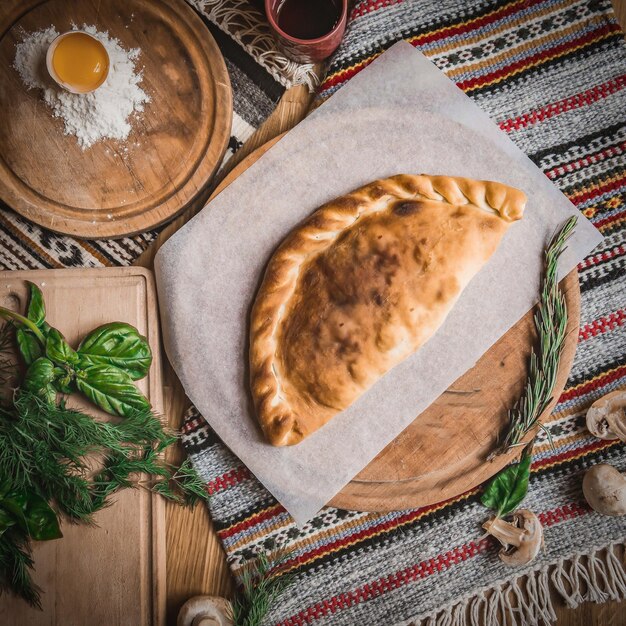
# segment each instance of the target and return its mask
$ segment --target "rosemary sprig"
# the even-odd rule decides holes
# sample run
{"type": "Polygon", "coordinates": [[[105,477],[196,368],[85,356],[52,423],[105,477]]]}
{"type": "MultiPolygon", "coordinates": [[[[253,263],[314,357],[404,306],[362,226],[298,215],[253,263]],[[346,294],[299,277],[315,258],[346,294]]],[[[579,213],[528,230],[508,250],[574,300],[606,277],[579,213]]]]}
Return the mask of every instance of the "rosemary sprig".
{"type": "Polygon", "coordinates": [[[243,574],[241,590],[236,596],[232,603],[232,612],[233,626],[259,626],[262,622],[272,606],[293,582],[294,578],[291,574],[281,572],[280,565],[285,560],[285,556],[271,563],[266,554],[261,554],[258,558],[253,569],[243,574]]]}
{"type": "Polygon", "coordinates": [[[551,240],[545,252],[545,272],[542,282],[540,300],[534,321],[538,336],[538,349],[531,351],[529,372],[525,387],[515,406],[509,412],[509,422],[499,447],[490,458],[523,444],[523,439],[539,422],[539,418],[551,402],[561,355],[565,343],[568,315],[565,297],[558,284],[558,262],[577,223],[577,216],[572,216],[562,227],[551,240]]]}

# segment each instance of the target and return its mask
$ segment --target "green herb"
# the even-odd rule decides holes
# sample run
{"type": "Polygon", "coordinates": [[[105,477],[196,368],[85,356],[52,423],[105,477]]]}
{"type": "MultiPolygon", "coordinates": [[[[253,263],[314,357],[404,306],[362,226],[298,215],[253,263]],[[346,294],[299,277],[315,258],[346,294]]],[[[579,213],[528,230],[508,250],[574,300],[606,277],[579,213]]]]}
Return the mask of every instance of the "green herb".
{"type": "Polygon", "coordinates": [[[32,557],[29,538],[23,534],[10,529],[0,535],[0,593],[3,589],[8,590],[27,601],[31,605],[41,609],[40,595],[41,591],[33,582],[30,572],[34,565],[32,557]]]}
{"type": "Polygon", "coordinates": [[[21,328],[26,333],[30,333],[37,341],[42,349],[45,347],[46,337],[40,329],[34,322],[19,314],[4,307],[0,307],[0,316],[12,323],[17,328],[21,328]]]}
{"type": "Polygon", "coordinates": [[[40,607],[40,591],[33,583],[30,572],[33,565],[29,541],[61,538],[59,515],[76,522],[93,523],[93,514],[110,504],[112,495],[122,488],[137,487],[148,489],[175,502],[191,504],[208,496],[202,480],[187,460],[178,469],[163,460],[163,451],[177,440],[177,435],[165,429],[134,382],[147,374],[153,358],[147,340],[132,326],[118,322],[102,326],[87,335],[77,350],[73,349],[60,332],[47,323],[43,295],[36,285],[29,283],[30,297],[26,317],[0,306],[0,316],[9,321],[0,330],[0,375],[6,402],[0,405],[0,476],[5,479],[0,484],[0,590],[13,592],[31,604],[40,607]],[[98,421],[82,412],[68,408],[59,393],[66,394],[79,390],[97,406],[123,419],[108,422],[98,421]],[[19,369],[7,357],[14,340],[27,367],[18,381],[19,369]],[[92,467],[96,458],[101,459],[99,468],[92,467]]]}
{"type": "Polygon", "coordinates": [[[41,330],[45,330],[47,326],[45,321],[46,315],[45,305],[43,295],[40,289],[33,282],[28,282],[30,296],[26,316],[31,321],[41,330]]]}
{"type": "Polygon", "coordinates": [[[531,445],[525,449],[519,462],[506,467],[497,474],[487,485],[481,497],[481,501],[483,505],[495,511],[498,517],[507,515],[515,510],[521,503],[527,494],[530,474],[531,458],[531,445]]]}
{"type": "Polygon", "coordinates": [[[56,375],[54,363],[45,357],[40,357],[33,362],[28,368],[22,386],[23,390],[27,392],[32,393],[45,400],[48,404],[52,404],[56,401],[57,391],[54,385],[56,375]]]}
{"type": "Polygon", "coordinates": [[[242,585],[240,590],[232,604],[234,626],[259,626],[272,606],[293,582],[293,575],[281,573],[280,566],[282,559],[271,565],[266,555],[262,554],[258,557],[253,570],[245,572],[242,577],[242,585]]]}
{"type": "Polygon", "coordinates": [[[30,297],[26,317],[0,306],[0,315],[16,327],[16,338],[19,350],[28,368],[25,380],[26,389],[53,404],[56,400],[57,392],[64,393],[79,391],[100,408],[113,415],[125,416],[134,411],[149,408],[149,402],[132,382],[146,376],[152,361],[152,354],[147,340],[131,325],[119,322],[103,325],[88,334],[83,340],[76,351],[70,346],[61,333],[46,322],[46,313],[42,291],[33,283],[29,283],[30,297]]]}
{"type": "Polygon", "coordinates": [[[155,483],[151,487],[154,492],[169,500],[185,505],[192,506],[199,501],[205,501],[209,498],[206,488],[206,483],[199,475],[191,463],[190,459],[185,459],[176,471],[170,476],[168,480],[162,480],[155,483]]]}
{"type": "Polygon", "coordinates": [[[539,424],[539,418],[551,402],[561,355],[565,341],[568,316],[565,297],[558,284],[558,262],[577,223],[577,216],[572,216],[552,239],[545,252],[545,272],[542,282],[540,301],[534,319],[539,341],[539,349],[531,351],[529,372],[525,387],[517,403],[509,412],[509,422],[501,444],[493,456],[506,452],[512,448],[523,444],[523,440],[528,433],[539,424]]]}
{"type": "MultiPolygon", "coordinates": [[[[34,329],[23,324],[18,329],[16,333],[17,344],[26,365],[29,365],[37,359],[43,356],[45,351],[45,339],[50,328],[45,320],[46,314],[42,291],[35,284],[28,282],[30,297],[26,317],[40,331],[41,335],[40,337],[34,329]]],[[[8,317],[5,312],[4,317],[8,317]]]]}
{"type": "Polygon", "coordinates": [[[47,335],[45,349],[46,357],[58,365],[70,369],[70,366],[75,366],[79,360],[79,356],[69,345],[61,333],[56,328],[51,328],[47,335]]]}
{"type": "Polygon", "coordinates": [[[26,364],[29,365],[37,359],[43,356],[43,348],[35,336],[29,330],[21,328],[17,330],[16,335],[17,343],[22,356],[26,364]]]}
{"type": "Polygon", "coordinates": [[[94,330],[85,337],[77,349],[83,363],[94,364],[105,364],[112,365],[124,370],[134,380],[140,379],[147,375],[152,359],[152,354],[146,339],[138,333],[137,329],[127,324],[117,322],[105,325],[94,330]]]}
{"type": "Polygon", "coordinates": [[[149,408],[149,402],[136,386],[131,378],[126,372],[111,365],[90,365],[78,371],[78,375],[75,381],[76,387],[80,391],[96,405],[111,414],[127,417],[135,411],[149,408]]]}
{"type": "MultiPolygon", "coordinates": [[[[12,493],[29,494],[31,503],[53,501],[60,513],[75,522],[93,523],[93,514],[110,503],[110,497],[121,488],[134,487],[149,489],[175,502],[193,504],[199,499],[209,499],[202,481],[188,461],[177,469],[162,459],[162,451],[177,440],[177,435],[164,429],[160,421],[149,408],[131,413],[118,422],[100,422],[82,412],[59,405],[51,405],[37,395],[21,390],[10,407],[0,408],[0,476],[10,476],[12,493]],[[102,467],[92,479],[93,468],[87,462],[86,455],[95,453],[104,456],[102,467]],[[139,474],[148,474],[150,478],[143,478],[139,474]]],[[[7,586],[30,602],[31,593],[24,593],[25,577],[21,572],[22,592],[12,585],[7,586]]],[[[32,503],[27,510],[36,512],[45,520],[44,508],[33,508],[32,503]]],[[[13,514],[14,508],[6,507],[0,494],[0,512],[7,508],[13,514]]],[[[33,539],[53,538],[42,533],[36,536],[31,533],[33,539]]],[[[28,539],[29,534],[23,531],[23,539],[28,539]]],[[[0,534],[2,538],[2,520],[0,516],[0,534]]],[[[20,550],[18,545],[10,554],[20,550]]],[[[17,559],[21,565],[25,559],[17,559]]]]}
{"type": "Polygon", "coordinates": [[[22,491],[9,491],[0,498],[0,534],[14,526],[19,527],[24,534],[33,540],[49,540],[62,537],[57,516],[44,498],[32,491],[20,490],[22,491]]]}
{"type": "Polygon", "coordinates": [[[190,465],[185,464],[177,470],[162,460],[161,452],[177,440],[176,434],[163,428],[160,420],[148,409],[131,413],[124,419],[117,422],[101,422],[80,411],[60,405],[51,406],[37,396],[23,391],[17,396],[12,408],[0,409],[0,476],[11,476],[13,488],[20,490],[36,487],[44,498],[55,501],[60,511],[75,521],[92,522],[91,516],[103,506],[102,492],[112,493],[120,487],[137,485],[154,489],[158,484],[157,492],[176,500],[187,495],[191,501],[207,497],[200,478],[190,465]],[[92,470],[86,461],[86,454],[105,454],[104,466],[95,479],[88,480],[92,470]],[[157,477],[157,481],[137,481],[133,473],[147,473],[157,477]]]}

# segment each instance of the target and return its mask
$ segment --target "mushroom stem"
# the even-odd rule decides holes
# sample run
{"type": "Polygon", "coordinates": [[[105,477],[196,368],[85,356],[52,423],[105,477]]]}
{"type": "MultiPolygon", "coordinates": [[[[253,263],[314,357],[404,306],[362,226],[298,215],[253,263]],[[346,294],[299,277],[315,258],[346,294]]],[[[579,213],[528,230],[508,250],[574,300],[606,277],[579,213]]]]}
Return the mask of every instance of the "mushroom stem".
{"type": "Polygon", "coordinates": [[[499,553],[499,557],[505,564],[513,566],[527,564],[536,557],[543,542],[543,533],[540,521],[535,514],[526,509],[519,509],[513,513],[513,522],[509,523],[498,516],[486,522],[483,527],[486,531],[497,539],[503,546],[499,553]]]}
{"type": "Polygon", "coordinates": [[[510,523],[499,517],[486,521],[483,526],[487,533],[495,537],[502,545],[505,549],[511,546],[519,547],[521,545],[523,536],[529,533],[524,529],[519,527],[513,523],[510,523]]]}

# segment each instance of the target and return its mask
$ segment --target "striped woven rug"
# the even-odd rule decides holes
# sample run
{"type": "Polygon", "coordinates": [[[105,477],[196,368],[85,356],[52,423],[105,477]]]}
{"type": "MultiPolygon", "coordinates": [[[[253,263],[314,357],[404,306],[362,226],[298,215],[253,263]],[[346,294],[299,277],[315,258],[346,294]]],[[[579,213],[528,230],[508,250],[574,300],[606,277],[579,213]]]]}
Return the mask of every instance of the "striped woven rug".
{"type": "Polygon", "coordinates": [[[545,549],[529,567],[509,569],[498,560],[496,543],[482,534],[481,525],[489,515],[479,501],[479,489],[430,507],[381,514],[325,509],[301,529],[295,526],[286,512],[232,454],[214,436],[200,415],[191,410],[185,425],[185,444],[213,496],[209,508],[236,578],[262,553],[289,553],[286,568],[295,574],[295,586],[269,614],[266,624],[300,625],[304,624],[375,625],[426,623],[449,626],[550,623],[555,617],[550,595],[557,591],[568,604],[626,598],[626,572],[619,550],[626,538],[626,520],[601,516],[588,508],[581,492],[582,473],[593,464],[606,461],[626,471],[625,445],[597,440],[585,428],[584,414],[592,401],[626,382],[626,46],[608,0],[497,0],[466,2],[459,0],[360,0],[353,9],[345,40],[333,58],[319,98],[327,98],[399,38],[413,43],[480,105],[604,234],[604,243],[579,266],[582,308],[579,344],[572,372],[548,426],[555,448],[541,435],[534,451],[530,490],[525,505],[539,515],[545,531],[545,549]]]}

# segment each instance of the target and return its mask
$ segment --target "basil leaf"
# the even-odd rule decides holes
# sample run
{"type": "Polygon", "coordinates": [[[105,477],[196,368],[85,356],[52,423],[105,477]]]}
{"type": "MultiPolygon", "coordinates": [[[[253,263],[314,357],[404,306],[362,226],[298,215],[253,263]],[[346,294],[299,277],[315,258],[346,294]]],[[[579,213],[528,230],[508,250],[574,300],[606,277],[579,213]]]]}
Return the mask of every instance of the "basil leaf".
{"type": "Polygon", "coordinates": [[[531,454],[524,454],[520,462],[508,466],[499,472],[488,484],[481,498],[482,504],[496,512],[498,516],[504,516],[514,511],[524,499],[527,493],[530,474],[531,454]]]}
{"type": "Polygon", "coordinates": [[[32,539],[41,541],[54,539],[62,537],[57,516],[46,500],[36,493],[13,492],[0,503],[5,510],[12,514],[18,526],[28,533],[32,539]]]}
{"type": "Polygon", "coordinates": [[[131,325],[119,322],[115,322],[98,327],[86,336],[77,349],[83,363],[89,365],[102,364],[113,365],[125,371],[134,381],[146,377],[152,361],[152,353],[146,338],[139,334],[138,330],[131,325]]]}
{"type": "Polygon", "coordinates": [[[125,372],[111,365],[98,364],[89,366],[79,371],[76,380],[77,388],[95,404],[108,413],[125,417],[131,415],[139,410],[145,410],[150,408],[150,403],[135,385],[131,377],[125,372]]]}
{"type": "Polygon", "coordinates": [[[27,318],[36,324],[41,330],[45,322],[46,311],[42,292],[33,282],[28,281],[30,292],[30,297],[27,312],[27,318]]]}
{"type": "Polygon", "coordinates": [[[16,339],[18,347],[24,361],[27,366],[43,355],[43,349],[37,338],[31,332],[26,329],[19,328],[16,332],[16,339]]]}
{"type": "MultiPolygon", "coordinates": [[[[29,303],[27,309],[26,317],[36,325],[45,337],[51,329],[45,320],[46,311],[42,291],[33,283],[28,280],[29,292],[29,303]]],[[[34,362],[35,360],[44,355],[44,347],[34,333],[26,327],[16,329],[16,338],[19,350],[27,366],[34,362]]]]}
{"type": "Polygon", "coordinates": [[[37,495],[31,494],[27,502],[26,517],[28,531],[32,539],[40,541],[56,539],[63,536],[59,526],[58,518],[55,512],[43,498],[37,495]]]}
{"type": "Polygon", "coordinates": [[[56,328],[51,328],[48,334],[46,342],[46,356],[52,361],[60,365],[65,365],[67,364],[76,365],[79,360],[78,354],[71,348],[61,333],[56,328]]]}
{"type": "Polygon", "coordinates": [[[53,385],[57,373],[54,365],[48,358],[42,357],[37,359],[28,367],[22,386],[24,391],[35,394],[44,400],[49,404],[54,404],[57,393],[53,385]]]}

